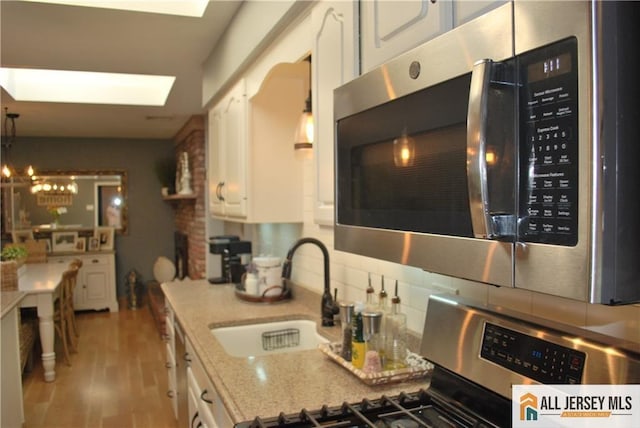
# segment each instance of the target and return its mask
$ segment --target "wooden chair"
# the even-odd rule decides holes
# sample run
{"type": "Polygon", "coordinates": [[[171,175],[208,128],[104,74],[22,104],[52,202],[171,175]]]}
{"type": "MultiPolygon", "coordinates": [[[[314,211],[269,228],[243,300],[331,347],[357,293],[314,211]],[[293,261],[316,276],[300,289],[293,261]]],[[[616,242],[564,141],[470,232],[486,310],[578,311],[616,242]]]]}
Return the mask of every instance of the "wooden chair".
{"type": "Polygon", "coordinates": [[[59,292],[59,297],[56,301],[53,318],[55,329],[62,342],[65,360],[67,365],[71,366],[69,354],[69,342],[78,349],[75,340],[75,336],[69,334],[68,318],[69,319],[68,310],[69,294],[72,294],[72,290],[75,285],[78,272],[78,269],[71,268],[63,273],[61,283],[58,288],[59,292]]]}
{"type": "Polygon", "coordinates": [[[74,259],[69,266],[69,270],[76,270],[76,275],[73,277],[72,282],[69,286],[69,291],[67,294],[67,310],[66,314],[67,318],[67,325],[72,345],[73,350],[77,352],[77,341],[76,339],[79,335],[76,322],[74,302],[74,295],[77,283],[78,270],[82,267],[83,263],[81,259],[74,259]]]}
{"type": "Polygon", "coordinates": [[[27,258],[26,263],[47,263],[47,246],[45,240],[27,240],[23,244],[27,251],[27,258]]]}

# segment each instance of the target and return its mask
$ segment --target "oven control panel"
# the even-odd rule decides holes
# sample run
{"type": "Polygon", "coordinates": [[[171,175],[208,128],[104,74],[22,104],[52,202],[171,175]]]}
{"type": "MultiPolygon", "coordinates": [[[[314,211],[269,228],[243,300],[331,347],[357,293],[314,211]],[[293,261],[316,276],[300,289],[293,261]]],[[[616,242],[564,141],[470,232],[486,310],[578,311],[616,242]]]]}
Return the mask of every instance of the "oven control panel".
{"type": "Polygon", "coordinates": [[[480,356],[485,359],[543,384],[580,384],[585,363],[585,353],[559,345],[500,326],[487,322],[484,326],[480,356]]]}

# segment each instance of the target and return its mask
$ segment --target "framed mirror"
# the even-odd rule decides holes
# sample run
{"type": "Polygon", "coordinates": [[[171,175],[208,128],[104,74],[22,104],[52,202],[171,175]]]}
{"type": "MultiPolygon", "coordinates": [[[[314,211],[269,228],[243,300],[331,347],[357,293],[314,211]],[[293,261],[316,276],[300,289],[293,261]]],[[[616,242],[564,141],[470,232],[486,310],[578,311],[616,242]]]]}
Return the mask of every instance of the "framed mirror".
{"type": "Polygon", "coordinates": [[[94,229],[98,227],[110,226],[115,228],[116,233],[127,234],[128,219],[127,210],[127,175],[125,170],[67,170],[63,171],[40,171],[30,180],[25,178],[15,179],[11,184],[3,183],[3,204],[7,203],[3,209],[5,219],[6,231],[24,230],[73,229],[94,229]],[[59,189],[64,187],[66,191],[45,191],[54,186],[59,189]]]}

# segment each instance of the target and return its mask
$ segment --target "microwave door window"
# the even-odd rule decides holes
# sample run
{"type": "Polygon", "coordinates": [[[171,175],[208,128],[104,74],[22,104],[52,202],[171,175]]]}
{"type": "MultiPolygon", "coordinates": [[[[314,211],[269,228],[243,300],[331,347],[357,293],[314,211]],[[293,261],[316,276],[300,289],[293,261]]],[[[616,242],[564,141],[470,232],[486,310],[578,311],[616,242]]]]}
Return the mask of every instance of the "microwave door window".
{"type": "Polygon", "coordinates": [[[337,124],[337,180],[338,224],[467,237],[472,236],[466,169],[466,121],[470,80],[470,75],[465,75],[339,120],[337,124]]]}
{"type": "Polygon", "coordinates": [[[471,236],[471,227],[466,176],[466,148],[459,142],[464,142],[465,134],[465,124],[459,124],[411,136],[415,143],[414,158],[409,166],[394,161],[394,139],[355,147],[352,152],[352,196],[351,205],[359,215],[358,223],[363,226],[380,227],[388,229],[461,236],[471,236]]]}

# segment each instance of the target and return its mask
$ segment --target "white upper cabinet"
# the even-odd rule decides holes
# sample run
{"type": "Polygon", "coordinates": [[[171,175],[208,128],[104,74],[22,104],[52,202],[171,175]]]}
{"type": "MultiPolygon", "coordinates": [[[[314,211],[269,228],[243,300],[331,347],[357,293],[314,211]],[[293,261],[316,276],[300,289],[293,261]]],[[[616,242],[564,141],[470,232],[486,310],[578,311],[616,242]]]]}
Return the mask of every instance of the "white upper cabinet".
{"type": "Polygon", "coordinates": [[[293,139],[296,122],[303,109],[308,89],[309,63],[278,63],[267,74],[255,95],[247,98],[245,80],[241,80],[220,102],[209,111],[208,133],[209,157],[209,202],[210,213],[213,217],[229,221],[249,223],[289,223],[302,222],[303,215],[302,198],[302,163],[295,158],[293,139]]]}
{"type": "Polygon", "coordinates": [[[392,58],[437,36],[451,29],[453,25],[452,5],[451,1],[414,0],[406,1],[380,0],[368,0],[360,2],[361,24],[361,64],[363,73],[370,70],[392,58]]]}
{"type": "Polygon", "coordinates": [[[479,16],[484,14],[497,7],[508,2],[510,0],[462,0],[453,2],[453,22],[454,28],[479,16]]]}
{"type": "Polygon", "coordinates": [[[209,151],[209,200],[211,213],[216,216],[245,218],[247,214],[246,154],[247,142],[247,105],[245,80],[241,79],[217,105],[209,111],[208,125],[209,151]]]}
{"type": "Polygon", "coordinates": [[[317,224],[333,225],[334,217],[334,139],[333,90],[357,76],[359,72],[358,65],[358,23],[357,2],[333,1],[324,1],[317,4],[312,11],[312,75],[312,107],[315,122],[314,151],[316,174],[314,198],[314,219],[317,224]]]}
{"type": "Polygon", "coordinates": [[[410,0],[406,1],[384,0],[360,0],[361,24],[361,49],[362,73],[368,71],[400,54],[405,52],[453,28],[463,24],[509,1],[510,0],[410,0]]]}

